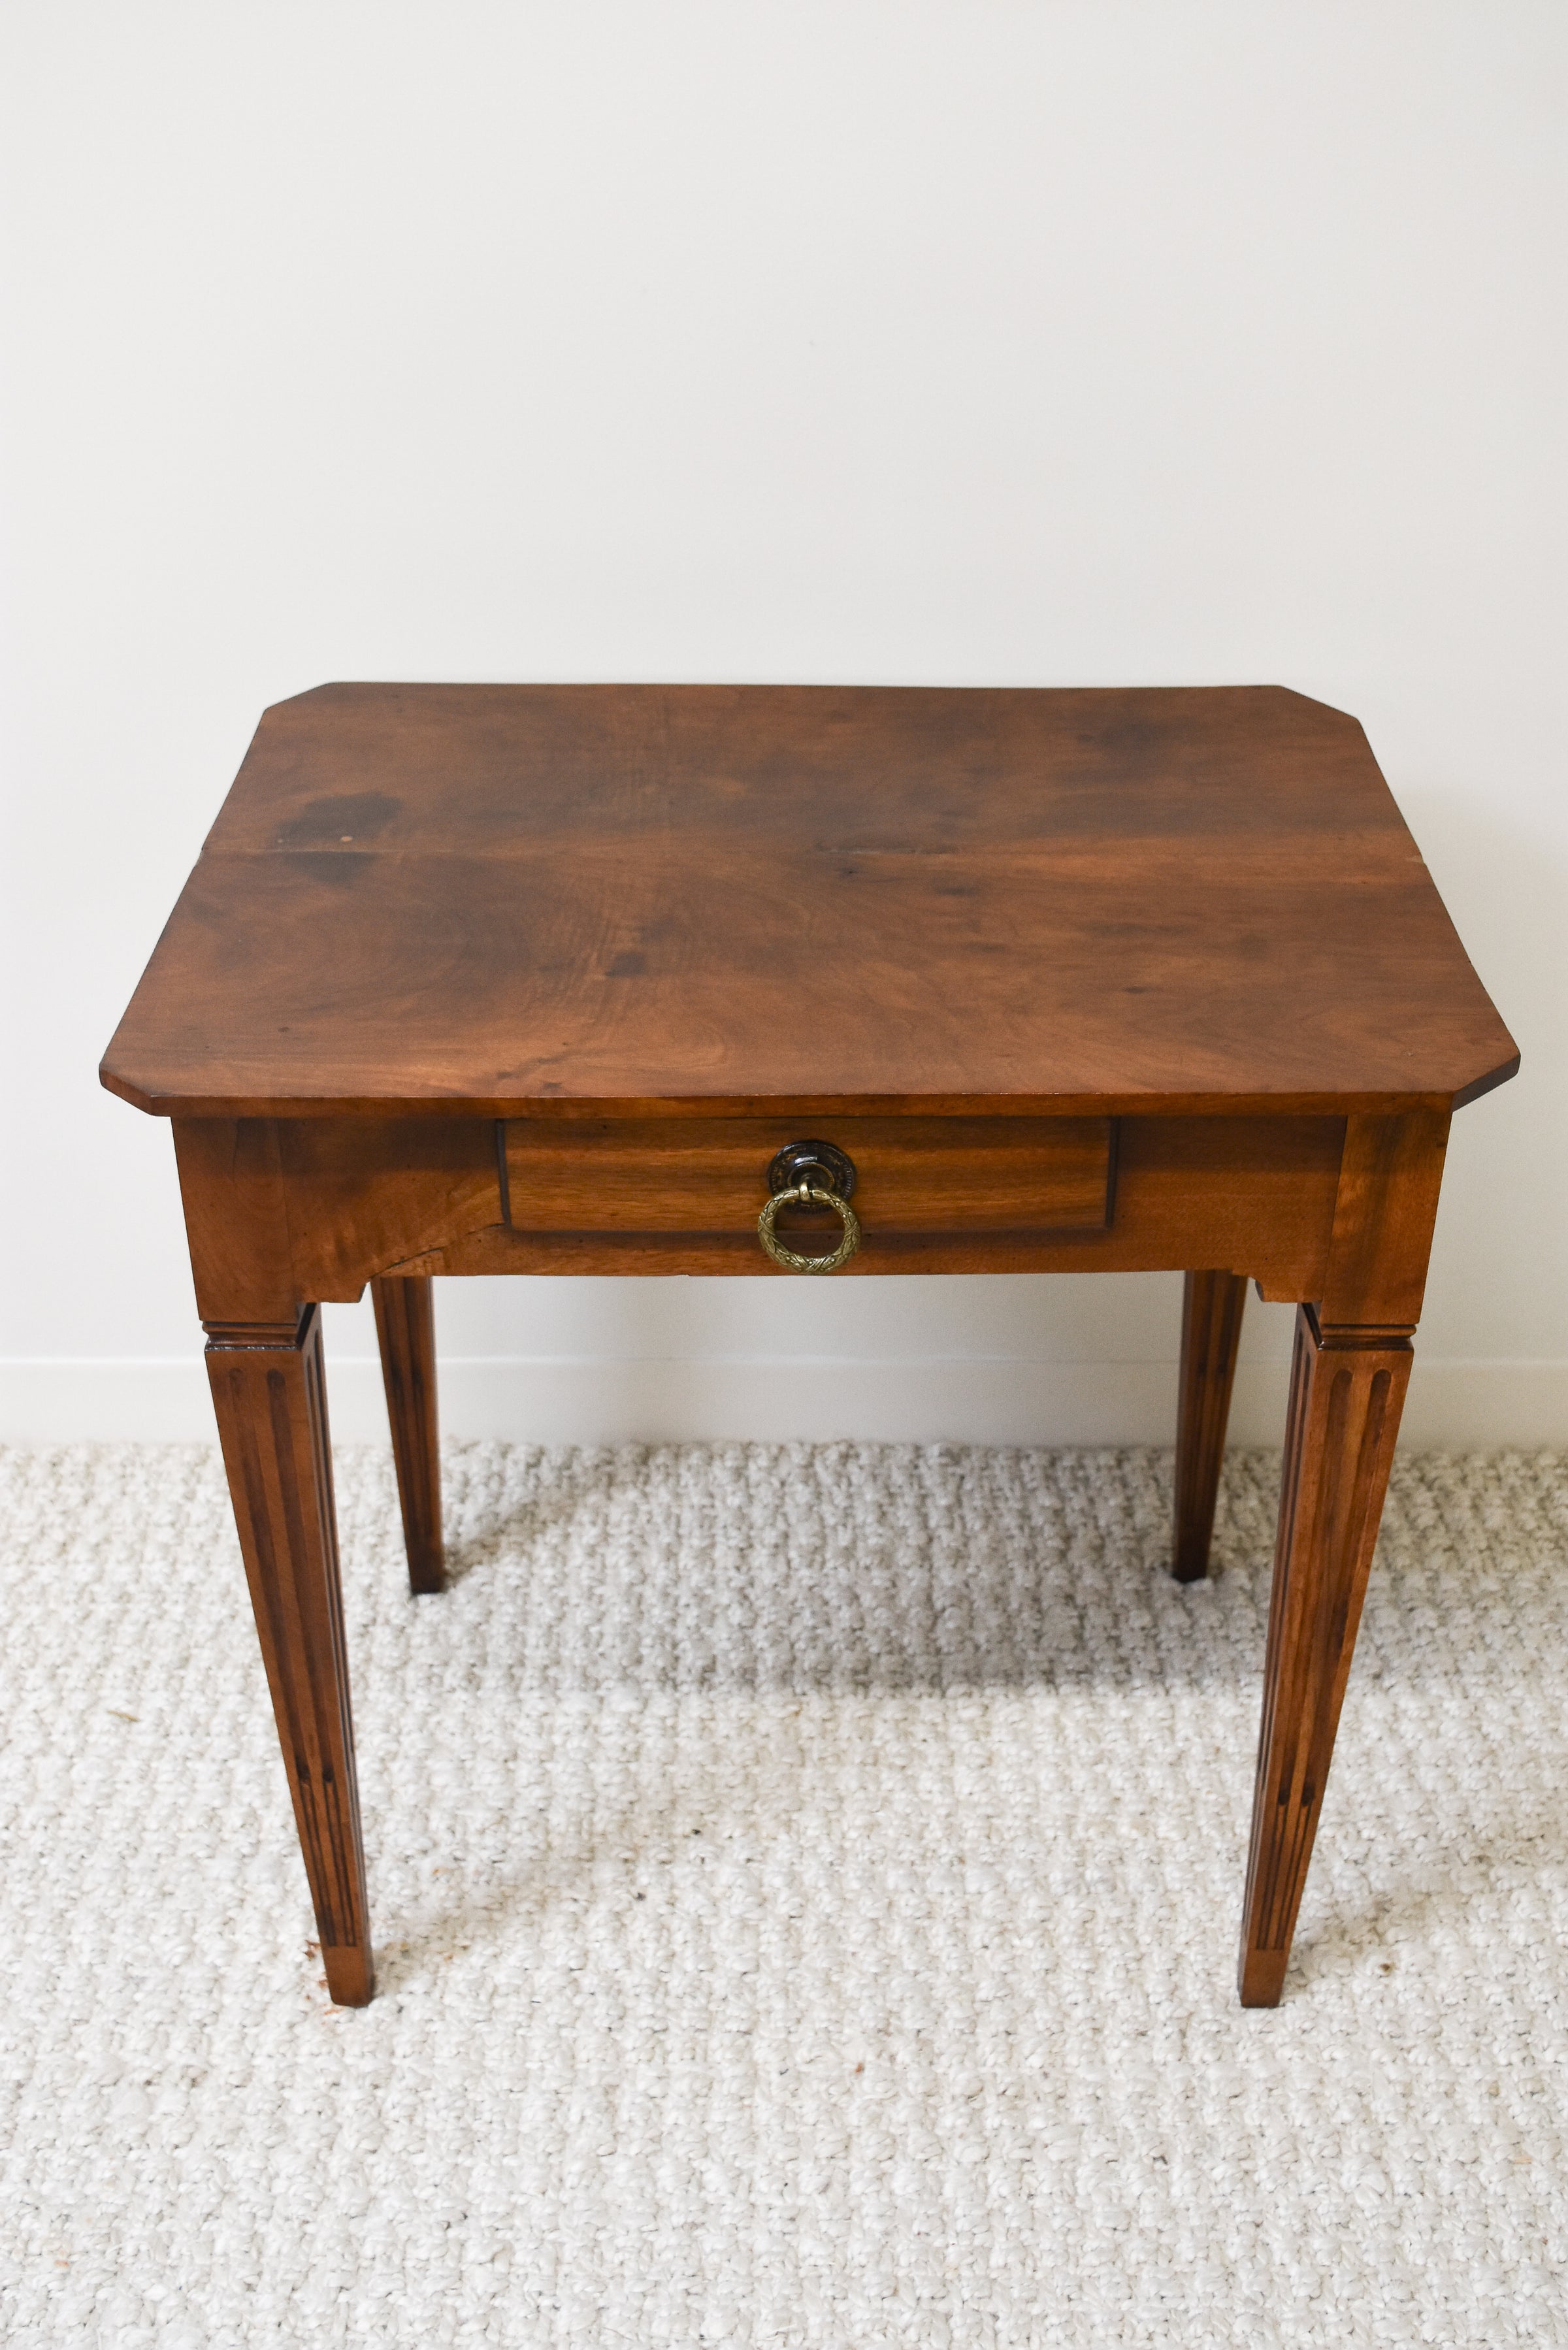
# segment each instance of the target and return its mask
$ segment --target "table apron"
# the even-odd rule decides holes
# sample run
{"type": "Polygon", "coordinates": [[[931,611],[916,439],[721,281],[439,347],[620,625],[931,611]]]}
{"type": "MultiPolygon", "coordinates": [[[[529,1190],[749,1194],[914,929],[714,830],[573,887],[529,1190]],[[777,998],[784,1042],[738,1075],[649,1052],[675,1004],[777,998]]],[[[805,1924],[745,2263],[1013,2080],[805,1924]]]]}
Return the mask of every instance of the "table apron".
{"type": "MultiPolygon", "coordinates": [[[[511,1121],[421,1117],[390,1120],[302,1118],[174,1121],[193,1263],[203,1319],[271,1321],[304,1302],[356,1300],[374,1275],[535,1274],[742,1274],[790,1279],[766,1258],[755,1232],[773,1151],[797,1137],[792,1120],[511,1121]]],[[[811,1139],[836,1141],[856,1159],[862,1248],[834,1279],[883,1274],[1224,1268],[1256,1277],[1265,1296],[1299,1300],[1324,1295],[1345,1150],[1345,1118],[1283,1116],[1103,1118],[819,1118],[811,1139]]]]}

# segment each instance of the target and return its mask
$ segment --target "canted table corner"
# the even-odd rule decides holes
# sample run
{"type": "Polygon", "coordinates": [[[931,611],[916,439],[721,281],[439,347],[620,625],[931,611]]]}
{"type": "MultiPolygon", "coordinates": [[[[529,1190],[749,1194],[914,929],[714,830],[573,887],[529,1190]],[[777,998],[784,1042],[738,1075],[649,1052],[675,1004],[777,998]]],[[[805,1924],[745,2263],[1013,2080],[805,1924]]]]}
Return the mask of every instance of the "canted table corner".
{"type": "Polygon", "coordinates": [[[1412,1357],[1451,1113],[1513,1074],[1518,1054],[1471,968],[1355,719],[1281,688],[1078,691],[337,684],[269,708],[101,1066],[108,1087],[171,1123],[218,1427],[332,1999],[368,2002],[373,1972],[340,1594],[318,1306],[373,1292],[413,1589],[440,1591],[442,1562],[431,1285],[438,1274],[660,1273],[830,1274],[1167,1269],[1185,1273],[1172,1572],[1205,1575],[1246,1284],[1298,1306],[1239,1973],[1244,2004],[1278,2002],[1317,1824],[1412,1357]]]}

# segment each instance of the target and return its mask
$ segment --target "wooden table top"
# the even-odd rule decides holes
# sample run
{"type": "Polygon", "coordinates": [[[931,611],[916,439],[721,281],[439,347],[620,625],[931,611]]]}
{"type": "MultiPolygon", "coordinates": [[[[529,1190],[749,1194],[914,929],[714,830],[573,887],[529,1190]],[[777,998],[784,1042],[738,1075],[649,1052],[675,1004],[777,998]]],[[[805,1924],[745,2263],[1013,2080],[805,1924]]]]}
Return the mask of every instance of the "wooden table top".
{"type": "Polygon", "coordinates": [[[446,1111],[514,1116],[791,1108],[1022,1112],[1388,1109],[1459,1105],[1511,1076],[1518,1061],[1354,718],[1282,688],[1069,690],[330,684],[269,708],[102,1066],[103,1083],[145,1110],[189,1117],[446,1111]]]}

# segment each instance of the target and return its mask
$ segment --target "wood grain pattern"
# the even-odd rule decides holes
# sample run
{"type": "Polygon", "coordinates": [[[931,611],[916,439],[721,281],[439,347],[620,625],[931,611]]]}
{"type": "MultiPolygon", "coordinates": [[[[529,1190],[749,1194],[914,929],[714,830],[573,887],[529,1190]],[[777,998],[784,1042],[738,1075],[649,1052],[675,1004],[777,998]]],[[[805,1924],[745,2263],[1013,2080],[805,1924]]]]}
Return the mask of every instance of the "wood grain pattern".
{"type": "Polygon", "coordinates": [[[328,1111],[401,1116],[421,1102],[452,1115],[542,1116],[563,1102],[654,1116],[671,1105],[820,1103],[839,1114],[1398,1109],[1419,1098],[1446,1109],[1509,1075],[1517,1053],[1474,974],[1355,720],[1280,688],[1096,691],[330,685],[270,709],[102,1066],[105,1083],[145,1108],[186,1117],[328,1111]]]}
{"type": "MultiPolygon", "coordinates": [[[[891,1232],[868,1218],[861,1251],[833,1280],[902,1274],[1179,1270],[1206,1262],[1244,1266],[1272,1299],[1321,1296],[1326,1271],[1345,1135],[1343,1118],[1146,1118],[1118,1120],[1112,1222],[1105,1229],[1057,1232],[954,1229],[927,1232],[891,1232]]],[[[788,1280],[763,1254],[750,1220],[732,1232],[520,1231],[495,1224],[473,1231],[383,1270],[459,1275],[533,1274],[737,1274],[788,1280]]]]}
{"type": "Polygon", "coordinates": [[[1207,1576],[1216,1503],[1247,1290],[1247,1279],[1223,1271],[1189,1271],[1185,1278],[1175,1471],[1175,1523],[1172,1572],[1178,1581],[1188,1582],[1207,1576]]]}
{"type": "Polygon", "coordinates": [[[414,1594],[434,1594],[445,1587],[442,1529],[437,1386],[432,1289],[428,1277],[375,1279],[371,1288],[390,1429],[410,1586],[414,1594]]]}
{"type": "Polygon", "coordinates": [[[1238,1982],[1244,2006],[1278,2004],[1318,1823],[1412,1360],[1409,1342],[1349,1334],[1326,1339],[1309,1306],[1298,1313],[1267,1650],[1263,1705],[1238,1982]]]}
{"type": "Polygon", "coordinates": [[[294,1274],[302,1297],[330,1299],[359,1296],[369,1275],[405,1256],[500,1220],[503,1211],[495,1124],[487,1120],[424,1117],[404,1119],[344,1121],[318,1119],[278,1121],[279,1158],[288,1207],[294,1274]]]}
{"type": "Polygon", "coordinates": [[[302,1302],[355,1302],[376,1274],[497,1221],[503,1212],[495,1122],[425,1117],[401,1120],[174,1120],[172,1125],[200,1312],[205,1319],[287,1319],[302,1302]]]}
{"type": "MultiPolygon", "coordinates": [[[[751,1235],[768,1196],[767,1170],[777,1150],[802,1137],[786,1120],[775,1120],[513,1121],[504,1128],[510,1222],[521,1231],[724,1232],[751,1235]]],[[[835,1142],[849,1155],[857,1172],[854,1204],[864,1227],[879,1232],[1104,1229],[1110,1220],[1114,1122],[1106,1118],[928,1119],[832,1119],[830,1132],[811,1138],[835,1142]]]]}
{"type": "Polygon", "coordinates": [[[1417,1108],[1402,1115],[1348,1118],[1330,1255],[1319,1302],[1324,1326],[1413,1328],[1418,1321],[1441,1182],[1449,1120],[1444,1113],[1417,1108]]]}
{"type": "Polygon", "coordinates": [[[209,1341],[206,1358],[228,1480],[331,1996],[337,2004],[364,2005],[372,1996],[373,1979],[318,1313],[311,1306],[297,1325],[220,1327],[209,1341]]]}
{"type": "MultiPolygon", "coordinates": [[[[289,1317],[304,1299],[352,1302],[380,1274],[628,1273],[780,1274],[755,1243],[754,1210],[731,1232],[519,1232],[504,1227],[493,1122],[457,1120],[444,1141],[440,1119],[174,1121],[198,1301],[204,1318],[289,1317]]],[[[1007,1232],[986,1225],[917,1234],[870,1225],[863,1251],[835,1280],[883,1272],[988,1272],[1180,1269],[1206,1262],[1245,1267],[1272,1299],[1323,1296],[1345,1134],[1344,1118],[1127,1118],[1117,1122],[1112,1223],[1103,1229],[1007,1232]]]]}
{"type": "Polygon", "coordinates": [[[295,1275],[287,1186],[283,1171],[278,1122],[257,1118],[175,1121],[173,1136],[198,1312],[204,1323],[284,1324],[293,1327],[303,1295],[295,1275]]]}

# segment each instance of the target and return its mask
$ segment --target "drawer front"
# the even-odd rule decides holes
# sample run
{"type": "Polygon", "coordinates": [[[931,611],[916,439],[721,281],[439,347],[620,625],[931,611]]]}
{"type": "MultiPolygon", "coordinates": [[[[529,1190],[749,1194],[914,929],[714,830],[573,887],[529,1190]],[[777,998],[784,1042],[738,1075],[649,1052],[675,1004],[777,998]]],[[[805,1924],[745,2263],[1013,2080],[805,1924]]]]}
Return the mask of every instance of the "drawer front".
{"type": "Polygon", "coordinates": [[[1107,1118],[851,1118],[793,1121],[690,1118],[650,1121],[516,1120],[504,1123],[508,1222],[520,1232],[750,1232],[769,1196],[768,1166],[781,1147],[804,1139],[832,1142],[853,1160],[857,1176],[853,1202],[868,1243],[879,1233],[1104,1230],[1111,1219],[1115,1122],[1107,1118]]]}

